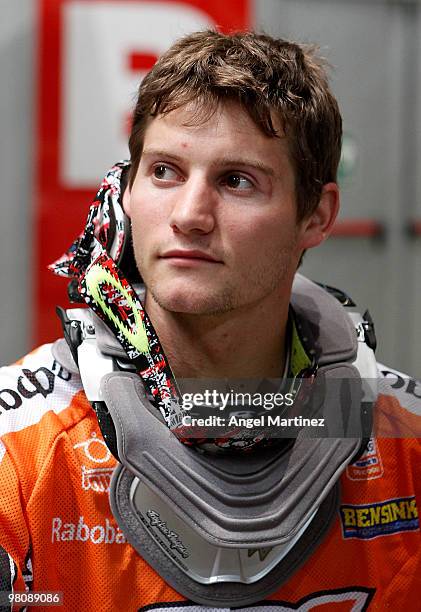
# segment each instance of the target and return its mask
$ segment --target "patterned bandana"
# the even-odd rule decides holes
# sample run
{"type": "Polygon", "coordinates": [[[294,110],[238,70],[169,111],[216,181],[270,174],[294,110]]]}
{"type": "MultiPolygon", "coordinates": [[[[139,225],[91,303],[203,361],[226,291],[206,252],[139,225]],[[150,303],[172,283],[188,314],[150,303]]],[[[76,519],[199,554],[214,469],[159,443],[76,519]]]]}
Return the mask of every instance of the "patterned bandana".
{"type": "Polygon", "coordinates": [[[127,220],[120,202],[121,181],[123,170],[130,167],[130,161],[124,160],[115,164],[109,171],[103,180],[90,208],[84,232],[74,241],[66,253],[48,267],[56,274],[70,278],[79,278],[80,274],[87,266],[92,259],[92,251],[98,241],[113,260],[118,262],[121,257],[125,240],[127,220]]]}

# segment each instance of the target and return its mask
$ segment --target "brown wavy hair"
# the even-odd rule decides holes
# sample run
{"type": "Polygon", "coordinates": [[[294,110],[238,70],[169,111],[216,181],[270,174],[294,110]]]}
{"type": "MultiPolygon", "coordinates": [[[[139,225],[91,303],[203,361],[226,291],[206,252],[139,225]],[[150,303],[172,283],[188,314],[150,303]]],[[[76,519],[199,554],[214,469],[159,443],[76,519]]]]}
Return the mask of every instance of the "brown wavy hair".
{"type": "Polygon", "coordinates": [[[170,112],[192,102],[197,104],[197,122],[204,121],[225,101],[234,101],[241,105],[263,133],[274,138],[280,136],[273,124],[280,124],[287,139],[290,156],[295,172],[298,221],[309,215],[317,207],[323,185],[336,179],[341,149],[342,121],[337,102],[329,87],[325,61],[319,57],[314,46],[299,44],[262,34],[247,32],[228,35],[213,31],[201,31],[183,37],[162,55],[140,85],[133,116],[129,147],[132,162],[129,184],[133,183],[141,157],[145,130],[151,118],[170,112]]]}

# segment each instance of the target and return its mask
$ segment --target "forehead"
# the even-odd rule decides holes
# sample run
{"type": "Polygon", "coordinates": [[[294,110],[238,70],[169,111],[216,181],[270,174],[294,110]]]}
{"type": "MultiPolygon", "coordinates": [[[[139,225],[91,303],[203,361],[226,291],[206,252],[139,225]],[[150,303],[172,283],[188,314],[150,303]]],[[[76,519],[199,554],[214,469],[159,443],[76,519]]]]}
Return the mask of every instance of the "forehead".
{"type": "Polygon", "coordinates": [[[291,166],[289,159],[289,152],[287,139],[279,121],[274,120],[274,125],[278,132],[279,136],[269,136],[259,128],[250,116],[239,103],[227,102],[212,108],[191,103],[151,119],[146,127],[143,145],[144,151],[163,144],[167,147],[173,147],[183,150],[194,150],[203,155],[216,156],[229,153],[239,153],[261,159],[264,164],[270,162],[276,172],[277,168],[285,170],[285,166],[291,166]]]}

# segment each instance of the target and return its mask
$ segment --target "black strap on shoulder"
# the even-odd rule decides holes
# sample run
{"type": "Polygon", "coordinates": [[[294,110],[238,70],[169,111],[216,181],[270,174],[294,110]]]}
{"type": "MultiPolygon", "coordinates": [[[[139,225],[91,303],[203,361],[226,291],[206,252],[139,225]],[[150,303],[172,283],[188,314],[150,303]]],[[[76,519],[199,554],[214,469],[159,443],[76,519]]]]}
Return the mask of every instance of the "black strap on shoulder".
{"type": "MultiPolygon", "coordinates": [[[[16,575],[17,570],[16,565],[10,556],[5,549],[0,546],[0,593],[4,594],[12,592],[13,584],[13,580],[16,575]],[[12,567],[14,567],[14,571],[12,571],[12,567]]],[[[5,603],[6,600],[2,597],[0,604],[0,612],[10,612],[12,606],[5,603]]]]}

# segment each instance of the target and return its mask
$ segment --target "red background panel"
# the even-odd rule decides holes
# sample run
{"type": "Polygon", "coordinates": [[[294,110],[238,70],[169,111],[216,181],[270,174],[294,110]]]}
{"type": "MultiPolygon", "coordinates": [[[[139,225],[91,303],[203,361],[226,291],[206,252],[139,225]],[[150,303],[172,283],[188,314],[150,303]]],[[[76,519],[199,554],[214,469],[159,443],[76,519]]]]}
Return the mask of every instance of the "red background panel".
{"type": "MultiPolygon", "coordinates": [[[[82,230],[90,203],[95,194],[97,185],[92,185],[91,189],[70,189],[61,184],[59,174],[61,155],[60,136],[63,52],[63,7],[73,0],[39,0],[39,48],[36,135],[37,150],[36,155],[36,189],[34,221],[35,249],[32,265],[34,294],[33,345],[49,341],[60,335],[60,326],[54,311],[56,304],[67,306],[67,280],[53,276],[46,266],[60,256],[82,230]]],[[[248,0],[191,0],[183,2],[176,0],[165,0],[174,4],[191,5],[210,15],[221,31],[243,30],[250,27],[250,10],[248,0]]],[[[133,69],[141,70],[152,65],[154,60],[152,55],[134,50],[129,60],[133,69]]],[[[120,2],[107,0],[117,6],[120,2]]],[[[125,0],[140,3],[143,0],[125,0]]],[[[100,0],[85,0],[86,3],[100,0]]],[[[98,176],[98,185],[103,177],[98,176]]]]}

